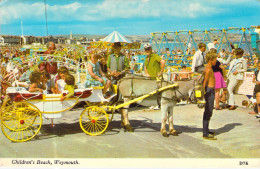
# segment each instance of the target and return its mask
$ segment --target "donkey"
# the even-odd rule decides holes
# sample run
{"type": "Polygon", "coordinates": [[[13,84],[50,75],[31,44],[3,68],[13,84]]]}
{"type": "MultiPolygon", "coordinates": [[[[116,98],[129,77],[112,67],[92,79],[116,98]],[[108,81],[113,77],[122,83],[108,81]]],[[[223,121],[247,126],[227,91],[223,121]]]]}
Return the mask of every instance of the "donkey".
{"type": "MultiPolygon", "coordinates": [[[[168,137],[166,129],[166,123],[168,119],[169,125],[169,134],[171,135],[178,136],[178,132],[174,129],[173,122],[173,108],[180,99],[186,99],[189,97],[195,97],[193,90],[195,85],[195,80],[190,80],[188,81],[179,81],[177,82],[179,86],[178,89],[175,88],[163,91],[147,98],[139,101],[137,103],[144,106],[153,106],[159,103],[161,104],[161,132],[164,137],[168,137]]],[[[167,81],[160,80],[162,81],[156,81],[156,79],[142,76],[132,75],[128,75],[123,78],[118,82],[118,86],[119,90],[122,95],[125,102],[129,101],[135,98],[139,97],[157,89],[174,83],[167,81]]],[[[128,132],[134,132],[130,124],[128,117],[128,111],[129,105],[123,108],[121,112],[121,123],[128,132]]]]}

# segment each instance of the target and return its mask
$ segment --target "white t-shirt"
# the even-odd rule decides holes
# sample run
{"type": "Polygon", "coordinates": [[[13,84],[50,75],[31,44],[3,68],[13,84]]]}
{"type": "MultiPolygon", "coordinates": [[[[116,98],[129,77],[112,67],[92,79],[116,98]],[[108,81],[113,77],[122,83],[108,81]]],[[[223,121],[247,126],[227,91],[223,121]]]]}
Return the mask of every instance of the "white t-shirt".
{"type": "Polygon", "coordinates": [[[64,80],[63,79],[59,79],[58,81],[57,79],[57,83],[59,91],[63,92],[66,84],[64,80]]]}

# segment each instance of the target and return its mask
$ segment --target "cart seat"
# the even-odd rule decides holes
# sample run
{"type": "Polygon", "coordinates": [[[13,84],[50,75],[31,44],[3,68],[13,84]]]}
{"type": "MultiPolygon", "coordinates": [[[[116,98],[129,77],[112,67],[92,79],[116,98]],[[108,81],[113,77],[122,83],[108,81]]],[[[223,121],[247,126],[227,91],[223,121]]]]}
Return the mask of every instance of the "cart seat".
{"type": "Polygon", "coordinates": [[[37,92],[30,92],[24,87],[8,87],[6,91],[6,93],[13,101],[18,102],[23,100],[38,99],[42,99],[43,97],[43,93],[37,92]]]}

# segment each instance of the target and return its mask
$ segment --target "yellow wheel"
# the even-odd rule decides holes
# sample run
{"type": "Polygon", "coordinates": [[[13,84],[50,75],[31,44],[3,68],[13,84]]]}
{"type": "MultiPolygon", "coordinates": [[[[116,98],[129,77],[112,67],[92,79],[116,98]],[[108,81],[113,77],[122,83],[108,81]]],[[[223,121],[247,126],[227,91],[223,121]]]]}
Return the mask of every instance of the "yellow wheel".
{"type": "Polygon", "coordinates": [[[13,105],[6,107],[2,110],[1,123],[1,128],[4,135],[10,140],[16,142],[22,142],[27,141],[31,139],[36,135],[37,135],[41,127],[42,123],[42,118],[41,113],[37,107],[29,103],[23,102],[19,102],[21,103],[14,103],[13,105]]]}
{"type": "Polygon", "coordinates": [[[96,106],[90,106],[92,107],[88,107],[81,113],[80,117],[80,121],[79,121],[81,129],[87,134],[93,136],[99,135],[101,134],[107,129],[109,121],[108,116],[104,109],[101,108],[96,106]]]}
{"type": "Polygon", "coordinates": [[[8,95],[6,95],[1,106],[0,112],[0,116],[2,111],[2,110],[9,106],[13,105],[13,102],[8,95]]]}

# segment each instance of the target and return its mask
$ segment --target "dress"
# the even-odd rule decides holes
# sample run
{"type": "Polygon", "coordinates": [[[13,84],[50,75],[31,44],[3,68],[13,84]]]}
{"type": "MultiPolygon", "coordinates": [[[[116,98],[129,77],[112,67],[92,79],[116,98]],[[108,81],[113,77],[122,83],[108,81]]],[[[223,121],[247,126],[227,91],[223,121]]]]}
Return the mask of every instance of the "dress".
{"type": "Polygon", "coordinates": [[[88,70],[87,69],[86,78],[87,80],[85,82],[85,87],[95,87],[104,86],[104,85],[107,81],[107,79],[106,78],[101,76],[99,72],[100,66],[99,62],[98,62],[95,64],[94,64],[90,61],[87,63],[92,65],[92,68],[94,74],[95,74],[104,80],[104,84],[103,84],[98,80],[91,77],[91,75],[90,75],[88,70]]]}
{"type": "Polygon", "coordinates": [[[215,89],[226,88],[227,86],[224,80],[222,70],[220,67],[220,63],[218,60],[215,66],[212,66],[212,69],[214,73],[215,79],[215,89]]]}

